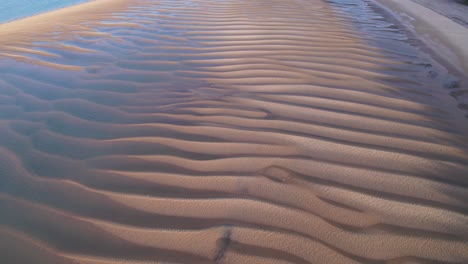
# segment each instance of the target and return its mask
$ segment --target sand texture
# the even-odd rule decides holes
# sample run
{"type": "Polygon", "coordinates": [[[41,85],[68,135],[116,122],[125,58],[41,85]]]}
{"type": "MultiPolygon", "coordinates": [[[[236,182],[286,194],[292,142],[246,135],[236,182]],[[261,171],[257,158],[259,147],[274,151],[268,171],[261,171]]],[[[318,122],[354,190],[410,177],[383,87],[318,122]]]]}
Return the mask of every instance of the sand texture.
{"type": "Polygon", "coordinates": [[[108,1],[102,0],[45,14],[0,26],[0,264],[22,264],[227,263],[468,263],[468,167],[466,118],[444,85],[452,77],[418,49],[419,42],[405,34],[405,30],[365,1],[275,0],[108,1]]]}
{"type": "Polygon", "coordinates": [[[423,0],[411,0],[422,5],[428,8],[449,18],[459,24],[464,26],[468,28],[468,18],[466,15],[468,12],[468,3],[462,4],[467,1],[463,0],[423,0]]]}

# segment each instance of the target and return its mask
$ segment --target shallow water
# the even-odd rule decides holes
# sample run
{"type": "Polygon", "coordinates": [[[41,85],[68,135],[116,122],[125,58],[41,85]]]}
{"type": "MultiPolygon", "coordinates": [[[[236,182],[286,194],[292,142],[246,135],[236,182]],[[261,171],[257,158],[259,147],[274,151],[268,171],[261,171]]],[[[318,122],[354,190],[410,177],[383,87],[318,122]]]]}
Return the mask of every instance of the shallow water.
{"type": "Polygon", "coordinates": [[[0,3],[0,23],[3,23],[21,18],[27,17],[57,9],[89,1],[90,0],[2,0],[0,3]]]}
{"type": "Polygon", "coordinates": [[[406,34],[404,29],[364,1],[158,1],[133,0],[128,6],[87,17],[83,27],[63,25],[62,30],[37,35],[28,43],[17,44],[21,49],[2,48],[0,64],[0,257],[11,263],[270,263],[345,263],[466,262],[468,258],[468,194],[466,132],[461,125],[456,102],[442,86],[447,73],[418,48],[417,40],[406,34]]]}

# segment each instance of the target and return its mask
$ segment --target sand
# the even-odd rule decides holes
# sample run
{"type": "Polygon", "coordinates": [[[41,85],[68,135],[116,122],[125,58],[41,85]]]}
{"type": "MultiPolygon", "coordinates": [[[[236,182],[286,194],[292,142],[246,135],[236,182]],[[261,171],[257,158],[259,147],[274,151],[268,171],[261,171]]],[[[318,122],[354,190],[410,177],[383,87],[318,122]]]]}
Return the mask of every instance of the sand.
{"type": "Polygon", "coordinates": [[[374,5],[359,1],[219,1],[197,0],[190,1],[100,0],[1,25],[3,37],[16,31],[14,38],[0,38],[0,257],[4,263],[396,263],[464,263],[468,261],[468,187],[467,118],[444,86],[451,73],[418,48],[421,42],[374,5]]]}
{"type": "Polygon", "coordinates": [[[449,65],[463,77],[465,83],[468,83],[468,47],[464,44],[468,42],[468,27],[463,24],[465,18],[458,18],[468,10],[468,6],[457,3],[451,3],[443,1],[436,1],[429,4],[422,0],[388,0],[390,1],[374,0],[384,6],[390,8],[392,13],[412,31],[416,33],[425,44],[437,56],[439,61],[444,61],[446,65],[449,65]]]}
{"type": "Polygon", "coordinates": [[[463,4],[464,0],[435,0],[437,1],[431,0],[411,0],[422,5],[444,16],[449,18],[455,22],[463,26],[468,28],[468,18],[466,15],[468,12],[468,4],[463,4]]]}

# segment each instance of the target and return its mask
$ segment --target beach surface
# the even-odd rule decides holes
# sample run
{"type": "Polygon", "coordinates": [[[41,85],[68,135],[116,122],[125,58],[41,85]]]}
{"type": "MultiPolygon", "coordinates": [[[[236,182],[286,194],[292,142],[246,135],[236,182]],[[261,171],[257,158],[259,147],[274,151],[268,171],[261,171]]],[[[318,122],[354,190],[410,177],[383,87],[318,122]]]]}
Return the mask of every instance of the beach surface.
{"type": "Polygon", "coordinates": [[[455,22],[465,27],[468,27],[468,16],[465,14],[468,14],[468,3],[464,0],[411,0],[422,5],[444,16],[449,18],[455,22]]]}
{"type": "Polygon", "coordinates": [[[223,263],[468,263],[468,107],[464,108],[465,84],[455,70],[426,51],[424,42],[388,11],[368,0],[254,0],[193,0],[189,1],[97,0],[0,25],[0,263],[30,264],[223,263]]]}

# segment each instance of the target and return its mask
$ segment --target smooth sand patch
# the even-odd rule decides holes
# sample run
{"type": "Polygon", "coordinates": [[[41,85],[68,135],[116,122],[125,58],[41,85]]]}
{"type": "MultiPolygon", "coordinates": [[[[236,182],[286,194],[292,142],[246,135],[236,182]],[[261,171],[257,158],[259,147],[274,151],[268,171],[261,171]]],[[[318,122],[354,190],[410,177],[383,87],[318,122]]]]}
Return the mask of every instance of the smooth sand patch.
{"type": "Polygon", "coordinates": [[[457,68],[466,76],[468,76],[468,28],[456,23],[448,18],[422,5],[409,0],[375,0],[379,3],[390,8],[398,13],[405,14],[412,18],[403,20],[414,29],[419,35],[423,36],[427,44],[447,63],[457,68]]]}

